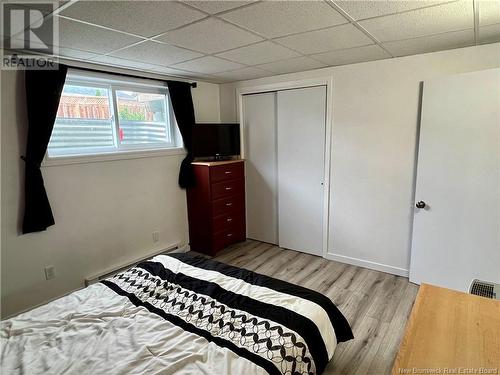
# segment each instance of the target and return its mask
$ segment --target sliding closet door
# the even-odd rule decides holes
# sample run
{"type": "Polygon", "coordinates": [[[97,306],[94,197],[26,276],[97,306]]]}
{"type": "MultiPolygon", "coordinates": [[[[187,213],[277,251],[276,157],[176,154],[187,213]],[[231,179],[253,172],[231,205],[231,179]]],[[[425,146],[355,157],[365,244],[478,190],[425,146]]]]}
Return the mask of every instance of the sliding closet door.
{"type": "Polygon", "coordinates": [[[326,103],[326,86],[281,91],[277,93],[278,142],[278,186],[279,208],[279,246],[300,251],[322,256],[323,239],[323,195],[326,103]]]}
{"type": "Polygon", "coordinates": [[[243,96],[243,114],[244,122],[243,126],[245,145],[246,171],[246,177],[247,237],[274,244],[278,244],[277,193],[277,174],[276,127],[276,92],[243,96]]]}

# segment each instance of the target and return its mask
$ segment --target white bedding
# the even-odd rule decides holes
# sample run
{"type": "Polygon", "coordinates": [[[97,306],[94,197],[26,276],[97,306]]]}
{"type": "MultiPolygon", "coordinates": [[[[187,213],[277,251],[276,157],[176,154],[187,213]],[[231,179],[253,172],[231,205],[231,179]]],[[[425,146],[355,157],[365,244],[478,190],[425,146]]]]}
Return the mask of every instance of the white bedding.
{"type": "Polygon", "coordinates": [[[188,254],[174,254],[167,256],[160,256],[104,281],[2,322],[0,334],[2,374],[250,374],[321,373],[333,355],[337,342],[352,339],[352,333],[346,320],[329,299],[315,292],[255,273],[188,254]]]}
{"type": "Polygon", "coordinates": [[[193,333],[185,331],[159,316],[151,313],[145,308],[134,306],[127,297],[120,296],[103,284],[95,284],[72,294],[3,322],[1,328],[2,356],[2,374],[215,374],[266,374],[264,370],[251,362],[193,333]]]}

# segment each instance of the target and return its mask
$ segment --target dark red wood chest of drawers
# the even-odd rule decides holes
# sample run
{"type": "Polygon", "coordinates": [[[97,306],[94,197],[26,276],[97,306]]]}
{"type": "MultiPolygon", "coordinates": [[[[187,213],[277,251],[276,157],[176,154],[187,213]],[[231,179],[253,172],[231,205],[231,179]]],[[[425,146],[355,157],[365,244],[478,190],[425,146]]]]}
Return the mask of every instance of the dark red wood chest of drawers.
{"type": "Polygon", "coordinates": [[[210,162],[194,162],[193,165],[196,182],[195,186],[187,190],[188,217],[189,223],[190,249],[194,251],[214,256],[217,251],[221,250],[229,245],[246,239],[244,160],[232,160],[232,161],[210,162]]]}

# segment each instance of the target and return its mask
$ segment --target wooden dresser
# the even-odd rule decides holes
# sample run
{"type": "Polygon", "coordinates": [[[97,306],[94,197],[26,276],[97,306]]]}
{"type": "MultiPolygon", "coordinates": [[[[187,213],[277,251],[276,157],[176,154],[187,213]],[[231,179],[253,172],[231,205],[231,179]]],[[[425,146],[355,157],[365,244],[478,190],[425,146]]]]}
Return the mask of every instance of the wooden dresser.
{"type": "Polygon", "coordinates": [[[187,189],[188,216],[189,224],[190,250],[213,256],[218,252],[229,245],[246,239],[244,160],[230,160],[232,161],[192,162],[196,181],[195,187],[187,189]]]}
{"type": "Polygon", "coordinates": [[[420,288],[392,371],[392,375],[405,374],[500,374],[500,301],[468,294],[423,283],[420,288]]]}

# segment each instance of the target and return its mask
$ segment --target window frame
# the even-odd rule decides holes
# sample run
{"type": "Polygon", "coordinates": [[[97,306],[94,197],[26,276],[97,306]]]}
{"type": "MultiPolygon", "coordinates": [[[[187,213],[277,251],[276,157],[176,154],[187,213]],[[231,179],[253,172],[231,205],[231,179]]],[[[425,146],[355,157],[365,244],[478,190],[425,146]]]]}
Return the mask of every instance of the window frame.
{"type": "MultiPolygon", "coordinates": [[[[156,89],[154,87],[150,88],[145,88],[141,93],[159,94],[161,95],[166,94],[166,99],[164,103],[165,114],[168,127],[170,127],[170,131],[168,133],[169,143],[168,141],[169,146],[165,148],[165,143],[149,143],[147,149],[166,148],[170,148],[175,147],[176,142],[173,128],[172,121],[174,117],[172,111],[172,107],[168,93],[168,88],[167,91],[160,89],[156,89]]],[[[116,91],[129,91],[130,86],[115,85],[111,87],[114,107],[115,105],[114,111],[115,115],[119,115],[118,106],[118,101],[116,97],[116,91]]],[[[140,145],[122,145],[118,136],[116,140],[119,144],[118,148],[131,150],[138,149],[144,149],[144,146],[140,145]]],[[[120,122],[119,116],[114,122],[115,128],[115,132],[119,132],[120,122]]]]}
{"type": "Polygon", "coordinates": [[[55,154],[49,155],[49,146],[47,149],[42,166],[47,166],[105,161],[174,155],[186,154],[175,118],[171,101],[167,86],[164,82],[146,78],[134,78],[105,73],[91,72],[72,68],[68,72],[65,84],[95,87],[108,90],[108,98],[110,107],[112,131],[114,146],[99,147],[99,146],[86,148],[84,153],[77,153],[79,149],[74,148],[75,153],[59,155],[55,154]],[[127,91],[165,95],[164,107],[167,126],[167,135],[169,142],[129,145],[121,143],[119,137],[120,122],[119,118],[118,103],[116,96],[116,91],[127,91]]]}

